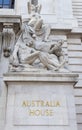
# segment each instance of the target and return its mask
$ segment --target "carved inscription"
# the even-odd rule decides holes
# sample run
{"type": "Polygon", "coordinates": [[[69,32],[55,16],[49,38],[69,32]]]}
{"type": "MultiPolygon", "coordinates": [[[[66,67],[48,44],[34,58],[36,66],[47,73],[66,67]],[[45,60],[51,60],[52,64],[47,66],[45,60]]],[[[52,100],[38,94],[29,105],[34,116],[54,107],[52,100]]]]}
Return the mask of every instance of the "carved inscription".
{"type": "Polygon", "coordinates": [[[24,126],[29,125],[68,125],[68,112],[67,108],[66,97],[62,95],[55,95],[50,98],[48,95],[42,96],[44,95],[40,95],[36,94],[38,95],[33,94],[35,95],[25,94],[16,94],[15,97],[14,114],[14,125],[26,125],[24,126]]]}

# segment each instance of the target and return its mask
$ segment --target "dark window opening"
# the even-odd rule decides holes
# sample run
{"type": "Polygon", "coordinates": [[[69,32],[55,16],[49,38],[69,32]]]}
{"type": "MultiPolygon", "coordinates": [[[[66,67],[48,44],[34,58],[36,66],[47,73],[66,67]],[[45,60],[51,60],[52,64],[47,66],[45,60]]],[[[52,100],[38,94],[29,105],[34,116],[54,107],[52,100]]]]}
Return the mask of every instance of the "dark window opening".
{"type": "Polygon", "coordinates": [[[36,6],[38,4],[38,0],[31,0],[31,3],[36,6]]]}
{"type": "Polygon", "coordinates": [[[0,8],[9,8],[13,9],[14,8],[14,4],[15,0],[0,0],[0,8]]]}

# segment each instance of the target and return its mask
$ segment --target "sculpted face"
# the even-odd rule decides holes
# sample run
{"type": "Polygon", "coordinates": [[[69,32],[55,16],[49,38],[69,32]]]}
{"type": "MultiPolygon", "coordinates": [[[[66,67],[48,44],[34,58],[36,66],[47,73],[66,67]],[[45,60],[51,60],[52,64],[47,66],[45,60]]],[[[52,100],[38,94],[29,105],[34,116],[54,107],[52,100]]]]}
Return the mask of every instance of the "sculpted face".
{"type": "Polygon", "coordinates": [[[31,40],[27,42],[26,45],[27,46],[31,47],[33,45],[33,41],[31,40]]]}
{"type": "Polygon", "coordinates": [[[36,11],[36,7],[32,4],[31,6],[31,10],[34,11],[36,11]]]}
{"type": "Polygon", "coordinates": [[[59,40],[58,42],[58,46],[62,46],[64,42],[64,40],[59,40]]]}

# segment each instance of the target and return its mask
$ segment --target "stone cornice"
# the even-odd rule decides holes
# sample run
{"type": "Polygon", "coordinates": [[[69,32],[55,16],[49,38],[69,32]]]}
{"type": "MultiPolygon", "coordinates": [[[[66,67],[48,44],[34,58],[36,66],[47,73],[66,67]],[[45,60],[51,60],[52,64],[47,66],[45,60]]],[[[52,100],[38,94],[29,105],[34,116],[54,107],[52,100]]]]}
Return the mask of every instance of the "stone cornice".
{"type": "Polygon", "coordinates": [[[8,23],[20,23],[21,21],[21,16],[19,15],[0,15],[0,23],[5,23],[3,22],[8,23]]]}
{"type": "Polygon", "coordinates": [[[62,82],[66,83],[64,82],[68,83],[66,82],[71,83],[76,83],[78,80],[78,74],[70,73],[58,73],[54,72],[56,73],[52,72],[11,72],[4,74],[3,78],[4,82],[7,82],[5,83],[10,82],[20,82],[18,81],[22,82],[26,82],[30,81],[34,82],[34,81],[36,82],[43,81],[41,82],[45,82],[48,81],[46,82],[50,81],[55,82],[59,82],[64,83],[62,82]]]}

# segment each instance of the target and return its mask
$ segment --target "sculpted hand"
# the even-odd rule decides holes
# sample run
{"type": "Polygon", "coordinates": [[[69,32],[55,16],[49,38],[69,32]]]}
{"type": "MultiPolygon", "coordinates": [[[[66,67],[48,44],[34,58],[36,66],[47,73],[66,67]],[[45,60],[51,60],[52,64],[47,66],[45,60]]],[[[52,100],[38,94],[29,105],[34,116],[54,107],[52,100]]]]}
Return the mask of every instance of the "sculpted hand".
{"type": "Polygon", "coordinates": [[[18,67],[19,63],[18,57],[16,53],[13,53],[11,57],[10,58],[10,64],[11,64],[16,67],[18,67]]]}

